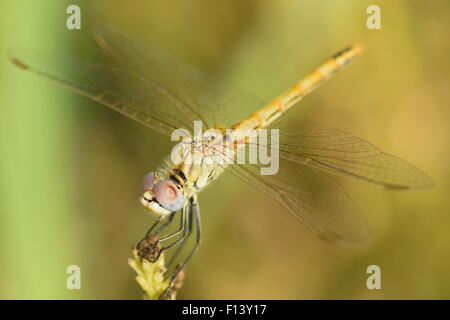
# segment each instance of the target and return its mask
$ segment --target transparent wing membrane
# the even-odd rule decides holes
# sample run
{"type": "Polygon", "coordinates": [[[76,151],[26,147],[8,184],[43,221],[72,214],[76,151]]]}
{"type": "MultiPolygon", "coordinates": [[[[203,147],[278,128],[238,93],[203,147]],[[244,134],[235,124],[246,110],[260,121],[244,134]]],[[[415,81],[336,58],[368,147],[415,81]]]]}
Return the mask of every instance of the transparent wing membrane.
{"type": "Polygon", "coordinates": [[[347,133],[316,123],[287,118],[274,123],[273,127],[280,129],[280,157],[295,162],[335,174],[355,177],[373,183],[380,184],[386,187],[396,189],[421,189],[433,186],[434,182],[427,174],[405,161],[383,152],[368,142],[347,133]]]}
{"type": "Polygon", "coordinates": [[[405,161],[383,152],[371,144],[350,134],[313,122],[286,118],[274,123],[272,127],[279,130],[279,142],[271,140],[268,134],[268,145],[263,145],[253,142],[246,145],[245,154],[261,150],[270,155],[270,144],[277,144],[279,148],[279,156],[271,161],[279,160],[279,171],[274,175],[260,175],[261,165],[233,165],[226,167],[227,171],[278,201],[285,208],[294,216],[323,238],[332,241],[358,242],[366,239],[367,231],[364,219],[358,207],[350,200],[345,191],[330,174],[353,177],[394,189],[419,189],[434,186],[434,181],[422,171],[405,161]]]}
{"type": "MultiPolygon", "coordinates": [[[[365,220],[357,205],[352,202],[343,188],[329,175],[316,169],[281,158],[276,158],[279,162],[279,171],[274,175],[261,175],[260,171],[261,167],[259,164],[252,165],[248,164],[241,165],[233,164],[225,168],[228,172],[279,202],[288,212],[308,227],[312,231],[324,239],[333,242],[361,242],[367,238],[367,228],[365,220]]],[[[257,149],[255,144],[247,144],[246,152],[257,149]]]]}
{"type": "Polygon", "coordinates": [[[269,175],[263,176],[259,174],[260,167],[256,165],[233,165],[227,168],[229,172],[277,201],[291,214],[303,223],[311,230],[326,240],[334,242],[359,242],[367,239],[367,229],[364,217],[357,206],[351,201],[342,187],[330,176],[312,168],[285,160],[280,159],[280,171],[275,175],[269,175]]]}
{"type": "Polygon", "coordinates": [[[171,106],[170,102],[165,96],[153,91],[146,90],[145,86],[140,80],[130,73],[109,65],[88,61],[83,61],[60,55],[54,55],[38,52],[28,53],[22,52],[13,56],[13,62],[20,67],[34,72],[54,82],[59,85],[107,106],[155,130],[167,135],[174,129],[187,123],[180,113],[170,113],[171,109],[166,109],[165,106],[171,106]]]}
{"type": "Polygon", "coordinates": [[[250,94],[195,67],[184,63],[159,48],[130,35],[108,30],[99,30],[94,39],[99,48],[120,65],[124,68],[133,72],[146,84],[147,90],[164,90],[166,94],[171,96],[172,101],[178,112],[183,112],[184,116],[192,122],[196,120],[202,120],[207,128],[218,126],[227,128],[231,127],[261,107],[264,103],[250,94]]]}
{"type": "Polygon", "coordinates": [[[30,70],[60,85],[103,104],[153,129],[168,135],[176,128],[185,128],[193,130],[193,120],[202,120],[206,129],[217,126],[230,127],[264,104],[249,94],[193,67],[179,61],[160,49],[141,42],[137,39],[108,31],[103,31],[95,36],[96,44],[118,64],[114,65],[72,58],[66,54],[51,54],[40,52],[15,52],[12,56],[13,63],[24,69],[30,70]]]}

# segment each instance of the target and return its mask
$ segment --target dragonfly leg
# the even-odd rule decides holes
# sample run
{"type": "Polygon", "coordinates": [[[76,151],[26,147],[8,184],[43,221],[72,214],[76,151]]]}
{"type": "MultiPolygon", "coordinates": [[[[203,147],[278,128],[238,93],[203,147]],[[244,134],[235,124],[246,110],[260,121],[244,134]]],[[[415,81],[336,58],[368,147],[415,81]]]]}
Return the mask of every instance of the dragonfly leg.
{"type": "Polygon", "coordinates": [[[138,251],[139,256],[146,259],[152,263],[156,262],[162,253],[177,244],[183,241],[187,236],[186,207],[181,212],[180,224],[178,230],[166,236],[161,237],[160,234],[172,223],[175,213],[172,213],[169,218],[162,222],[160,217],[155,223],[149,230],[144,238],[140,241],[136,247],[138,251]],[[180,234],[182,232],[182,236],[171,243],[165,244],[171,239],[175,237],[180,234]],[[159,224],[158,228],[154,226],[159,224]],[[152,231],[156,228],[156,231],[152,231]]]}
{"type": "Polygon", "coordinates": [[[183,209],[180,216],[180,228],[176,231],[175,232],[164,237],[160,237],[160,241],[166,241],[176,236],[186,230],[186,213],[184,209],[183,209]]]}
{"type": "Polygon", "coordinates": [[[145,238],[149,236],[153,231],[156,228],[155,234],[159,234],[167,225],[171,223],[175,215],[175,213],[174,211],[167,219],[167,216],[160,216],[151,227],[150,227],[145,236],[145,238]],[[157,227],[158,225],[158,229],[157,227]]]}
{"type": "MultiPolygon", "coordinates": [[[[161,221],[160,225],[155,232],[155,234],[158,234],[162,232],[167,226],[171,224],[175,216],[176,212],[172,212],[168,218],[166,217],[159,218],[158,221],[161,221]]],[[[148,233],[147,231],[147,236],[151,230],[150,229],[148,233]]]]}
{"type": "MultiPolygon", "coordinates": [[[[201,240],[201,228],[199,206],[196,197],[191,197],[189,205],[189,217],[188,234],[184,242],[188,241],[191,236],[195,234],[194,244],[189,250],[185,258],[181,262],[177,264],[176,269],[171,279],[169,288],[176,286],[177,282],[179,282],[179,278],[184,276],[184,269],[198,248],[201,240]]],[[[179,246],[176,252],[168,265],[172,264],[175,259],[186,246],[184,245],[179,246]]]]}
{"type": "Polygon", "coordinates": [[[152,263],[157,261],[161,253],[162,248],[159,241],[160,240],[158,235],[172,222],[175,215],[175,212],[168,217],[159,217],[155,223],[150,227],[145,236],[136,246],[139,256],[146,259],[152,263]]]}
{"type": "Polygon", "coordinates": [[[167,275],[170,275],[170,284],[160,297],[163,298],[172,294],[173,289],[179,288],[184,277],[184,269],[192,257],[199,246],[201,234],[200,229],[200,216],[198,203],[196,197],[191,197],[187,204],[182,210],[178,229],[174,232],[166,236],[160,237],[160,233],[169,225],[174,217],[170,217],[168,222],[163,223],[159,220],[155,224],[161,224],[156,228],[154,224],[147,233],[144,239],[140,241],[137,247],[139,256],[146,259],[151,262],[156,262],[162,253],[167,251],[166,257],[167,259],[166,267],[168,271],[167,275]]]}
{"type": "Polygon", "coordinates": [[[188,208],[182,210],[180,225],[179,229],[171,234],[169,234],[169,235],[159,239],[160,243],[164,244],[163,245],[161,248],[161,253],[168,250],[173,247],[184,242],[189,234],[189,226],[191,218],[189,214],[190,213],[185,210],[189,210],[188,208]],[[168,241],[175,237],[181,233],[181,237],[178,238],[171,242],[168,241]],[[165,243],[169,242],[169,244],[165,244],[165,243]]]}

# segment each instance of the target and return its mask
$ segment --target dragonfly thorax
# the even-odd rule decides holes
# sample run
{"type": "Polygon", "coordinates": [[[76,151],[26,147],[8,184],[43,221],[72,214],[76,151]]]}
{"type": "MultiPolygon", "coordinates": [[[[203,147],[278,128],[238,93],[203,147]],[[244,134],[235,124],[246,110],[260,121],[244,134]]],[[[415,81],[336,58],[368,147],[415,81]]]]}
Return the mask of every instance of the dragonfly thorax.
{"type": "Polygon", "coordinates": [[[178,145],[173,148],[171,155],[171,171],[181,173],[185,179],[184,183],[187,195],[191,195],[200,191],[203,189],[219,176],[227,165],[218,162],[215,155],[220,151],[216,150],[216,145],[212,142],[200,141],[196,141],[191,144],[185,145],[182,149],[178,145]]]}

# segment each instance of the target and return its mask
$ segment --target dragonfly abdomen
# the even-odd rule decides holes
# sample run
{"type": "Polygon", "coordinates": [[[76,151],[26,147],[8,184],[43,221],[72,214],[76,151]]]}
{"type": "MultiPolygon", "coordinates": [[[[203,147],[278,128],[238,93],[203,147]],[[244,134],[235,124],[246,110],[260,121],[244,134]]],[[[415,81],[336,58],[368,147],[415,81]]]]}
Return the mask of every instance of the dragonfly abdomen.
{"type": "Polygon", "coordinates": [[[292,87],[251,115],[251,116],[237,124],[234,128],[243,130],[264,128],[267,127],[277,119],[285,112],[295,105],[306,96],[328,79],[332,77],[335,73],[347,65],[363,52],[363,47],[357,44],[355,44],[335,54],[301,80],[295,83],[292,87]]]}

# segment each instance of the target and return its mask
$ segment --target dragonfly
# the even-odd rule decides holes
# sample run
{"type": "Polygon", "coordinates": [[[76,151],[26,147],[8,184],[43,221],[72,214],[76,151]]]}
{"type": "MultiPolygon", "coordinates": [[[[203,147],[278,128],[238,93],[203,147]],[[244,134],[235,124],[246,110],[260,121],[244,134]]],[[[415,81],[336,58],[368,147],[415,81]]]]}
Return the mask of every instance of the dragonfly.
{"type": "Polygon", "coordinates": [[[249,130],[275,128],[279,129],[278,149],[279,171],[272,175],[260,175],[261,163],[225,164],[211,161],[209,152],[218,150],[216,139],[207,138],[199,139],[192,138],[185,141],[200,161],[190,162],[191,153],[178,153],[178,162],[167,156],[160,168],[146,174],[143,180],[140,202],[156,219],[142,240],[136,246],[139,256],[155,263],[163,253],[169,258],[167,264],[171,287],[199,247],[201,236],[201,224],[198,194],[225,172],[230,173],[276,201],[309,229],[324,239],[334,242],[359,242],[367,239],[367,224],[359,208],[336,180],[337,176],[351,177],[396,190],[425,189],[435,185],[431,177],[411,164],[384,152],[370,143],[351,134],[320,124],[296,118],[288,110],[363,53],[363,47],[358,44],[347,47],[329,58],[279,96],[266,103],[236,87],[172,56],[153,45],[138,38],[116,31],[102,30],[94,34],[95,45],[112,61],[108,63],[44,54],[16,54],[11,57],[13,63],[22,69],[31,71],[55,83],[104,105],[156,131],[168,136],[181,127],[193,131],[195,121],[200,121],[206,130],[216,129],[223,133],[224,146],[233,154],[238,150],[251,149],[254,143],[248,139],[231,139],[233,135],[249,130]],[[224,128],[229,128],[231,133],[225,134],[224,128]]]}

